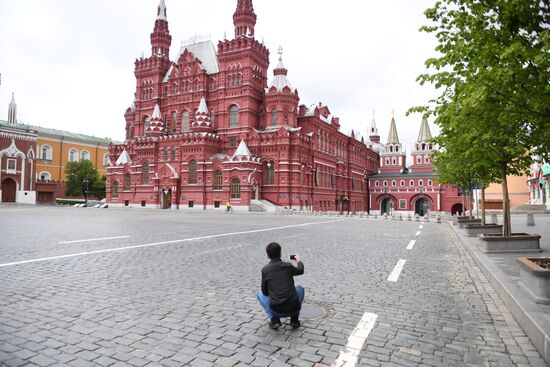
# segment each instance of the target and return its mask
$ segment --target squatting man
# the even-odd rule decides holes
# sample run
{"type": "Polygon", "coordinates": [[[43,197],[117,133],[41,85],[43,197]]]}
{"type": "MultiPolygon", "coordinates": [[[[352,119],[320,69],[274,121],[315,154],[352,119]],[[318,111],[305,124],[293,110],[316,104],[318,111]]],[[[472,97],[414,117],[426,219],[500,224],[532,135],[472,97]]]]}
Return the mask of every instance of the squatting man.
{"type": "Polygon", "coordinates": [[[303,286],[295,286],[293,277],[304,274],[304,267],[299,254],[290,255],[290,259],[296,261],[296,266],[289,262],[283,262],[281,258],[282,252],[281,247],[277,242],[273,242],[267,245],[266,250],[267,256],[270,261],[262,270],[261,290],[257,294],[258,301],[262,306],[270,319],[269,327],[273,329],[278,329],[282,324],[280,318],[285,317],[290,317],[290,325],[295,329],[300,327],[299,315],[305,292],[303,286]]]}

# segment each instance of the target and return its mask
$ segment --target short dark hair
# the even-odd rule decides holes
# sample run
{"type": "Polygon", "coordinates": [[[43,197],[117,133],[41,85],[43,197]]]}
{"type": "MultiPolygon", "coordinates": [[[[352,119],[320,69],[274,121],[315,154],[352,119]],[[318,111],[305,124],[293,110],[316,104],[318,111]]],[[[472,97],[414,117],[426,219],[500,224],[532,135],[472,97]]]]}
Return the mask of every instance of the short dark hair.
{"type": "Polygon", "coordinates": [[[278,243],[274,242],[270,243],[266,246],[266,252],[269,258],[271,259],[279,257],[281,257],[281,247],[278,243]]]}

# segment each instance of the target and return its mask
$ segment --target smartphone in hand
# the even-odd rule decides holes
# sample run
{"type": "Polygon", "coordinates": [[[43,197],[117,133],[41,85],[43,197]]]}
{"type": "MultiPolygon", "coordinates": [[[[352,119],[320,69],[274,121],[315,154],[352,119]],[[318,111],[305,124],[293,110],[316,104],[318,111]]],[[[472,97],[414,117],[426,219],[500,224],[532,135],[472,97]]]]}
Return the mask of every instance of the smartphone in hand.
{"type": "Polygon", "coordinates": [[[296,255],[290,255],[290,260],[296,260],[296,255]]]}

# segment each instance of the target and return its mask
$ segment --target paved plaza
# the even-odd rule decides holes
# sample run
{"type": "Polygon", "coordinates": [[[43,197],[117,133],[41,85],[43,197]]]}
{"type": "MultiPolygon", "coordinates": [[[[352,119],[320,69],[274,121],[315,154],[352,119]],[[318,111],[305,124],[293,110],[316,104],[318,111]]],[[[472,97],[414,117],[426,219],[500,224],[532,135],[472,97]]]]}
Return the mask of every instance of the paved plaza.
{"type": "Polygon", "coordinates": [[[147,210],[0,206],[0,366],[313,366],[317,364],[348,366],[546,366],[539,355],[448,224],[349,218],[242,213],[186,212],[147,210]],[[321,317],[303,320],[303,326],[295,331],[288,325],[274,332],[256,300],[262,266],[266,263],[265,245],[273,240],[281,243],[285,256],[295,251],[302,255],[306,273],[295,280],[306,288],[306,303],[326,311],[321,317]]]}

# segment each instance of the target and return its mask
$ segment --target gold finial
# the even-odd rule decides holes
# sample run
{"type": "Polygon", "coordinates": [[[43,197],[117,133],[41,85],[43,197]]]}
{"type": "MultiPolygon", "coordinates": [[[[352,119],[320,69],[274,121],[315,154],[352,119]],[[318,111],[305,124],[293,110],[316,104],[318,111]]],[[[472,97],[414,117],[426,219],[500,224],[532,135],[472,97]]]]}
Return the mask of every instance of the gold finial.
{"type": "Polygon", "coordinates": [[[392,118],[396,118],[395,117],[396,112],[395,109],[392,109],[391,111],[392,115],[392,118]]]}
{"type": "Polygon", "coordinates": [[[281,55],[283,54],[283,47],[281,46],[279,46],[278,50],[278,54],[281,55]]]}

